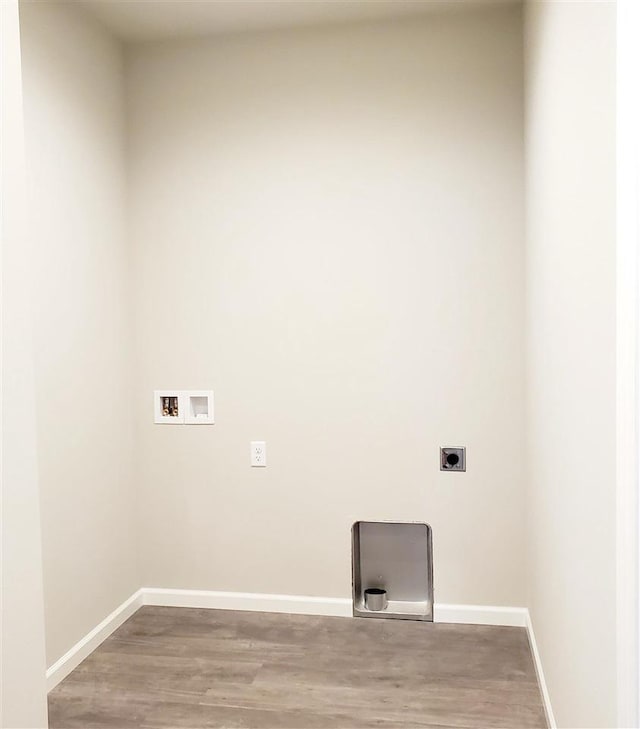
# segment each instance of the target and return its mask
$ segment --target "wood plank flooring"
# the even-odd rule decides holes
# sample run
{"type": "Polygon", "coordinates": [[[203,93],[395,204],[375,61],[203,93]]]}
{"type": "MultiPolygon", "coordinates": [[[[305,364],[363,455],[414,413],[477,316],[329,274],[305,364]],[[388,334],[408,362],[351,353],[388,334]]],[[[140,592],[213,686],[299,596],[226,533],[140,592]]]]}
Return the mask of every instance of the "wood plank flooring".
{"type": "Polygon", "coordinates": [[[93,727],[157,729],[161,727],[246,727],[282,729],[450,728],[517,728],[547,727],[525,630],[521,628],[436,624],[407,621],[354,619],[146,606],[140,609],[49,694],[50,728],[93,727]]]}

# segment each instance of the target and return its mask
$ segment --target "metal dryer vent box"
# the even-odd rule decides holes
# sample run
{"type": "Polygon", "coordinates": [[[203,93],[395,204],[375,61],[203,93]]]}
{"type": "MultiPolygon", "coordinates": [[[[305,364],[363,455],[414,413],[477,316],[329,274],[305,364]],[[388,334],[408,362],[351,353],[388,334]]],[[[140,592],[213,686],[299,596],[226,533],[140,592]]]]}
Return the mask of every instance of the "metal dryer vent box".
{"type": "Polygon", "coordinates": [[[433,621],[433,590],[432,535],[431,528],[427,523],[411,522],[379,522],[357,521],[352,528],[352,572],[353,616],[362,617],[406,619],[433,621]],[[387,602],[385,608],[380,610],[368,610],[365,606],[364,592],[368,589],[381,589],[386,591],[387,602]]]}

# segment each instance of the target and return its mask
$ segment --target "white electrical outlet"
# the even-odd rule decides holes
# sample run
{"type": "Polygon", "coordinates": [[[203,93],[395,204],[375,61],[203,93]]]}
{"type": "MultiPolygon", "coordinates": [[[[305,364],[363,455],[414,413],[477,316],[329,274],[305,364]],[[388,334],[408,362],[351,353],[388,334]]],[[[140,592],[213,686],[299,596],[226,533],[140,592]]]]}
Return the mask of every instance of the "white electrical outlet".
{"type": "Polygon", "coordinates": [[[250,444],[251,466],[254,467],[266,467],[266,443],[263,441],[252,441],[250,444]]]}

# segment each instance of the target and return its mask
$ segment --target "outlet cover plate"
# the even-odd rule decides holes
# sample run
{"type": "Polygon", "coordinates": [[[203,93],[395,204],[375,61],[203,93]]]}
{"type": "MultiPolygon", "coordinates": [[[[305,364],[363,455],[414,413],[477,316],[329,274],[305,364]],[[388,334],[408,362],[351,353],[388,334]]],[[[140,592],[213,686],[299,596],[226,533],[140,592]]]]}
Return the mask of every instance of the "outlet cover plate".
{"type": "Polygon", "coordinates": [[[251,467],[266,467],[266,445],[265,441],[252,441],[250,444],[250,449],[251,467]]]}

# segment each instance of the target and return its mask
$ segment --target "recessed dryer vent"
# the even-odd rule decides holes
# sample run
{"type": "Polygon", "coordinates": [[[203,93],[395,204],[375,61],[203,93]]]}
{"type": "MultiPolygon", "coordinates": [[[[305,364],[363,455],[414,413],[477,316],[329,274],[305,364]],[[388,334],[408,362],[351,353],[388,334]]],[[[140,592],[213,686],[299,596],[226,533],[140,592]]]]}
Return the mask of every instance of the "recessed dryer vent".
{"type": "Polygon", "coordinates": [[[372,522],[358,521],[352,526],[352,553],[353,615],[359,617],[406,619],[433,621],[433,580],[431,527],[425,523],[372,522]],[[386,608],[371,610],[365,606],[365,591],[370,591],[367,602],[371,603],[371,595],[384,591],[386,599],[386,608]]]}

